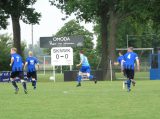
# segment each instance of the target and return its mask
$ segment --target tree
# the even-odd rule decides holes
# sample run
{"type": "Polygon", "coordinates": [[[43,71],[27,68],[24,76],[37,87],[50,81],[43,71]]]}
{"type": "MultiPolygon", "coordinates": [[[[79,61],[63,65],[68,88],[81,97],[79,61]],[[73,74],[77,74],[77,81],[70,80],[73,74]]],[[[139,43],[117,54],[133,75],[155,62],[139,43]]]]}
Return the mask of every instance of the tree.
{"type": "Polygon", "coordinates": [[[37,41],[37,43],[36,44],[34,44],[34,46],[32,46],[32,44],[29,44],[28,47],[25,48],[25,55],[27,57],[28,56],[28,52],[31,51],[32,49],[35,49],[32,51],[34,55],[34,56],[38,57],[38,56],[43,56],[47,54],[44,54],[44,50],[42,48],[40,48],[40,41],[37,41]],[[32,48],[33,47],[33,48],[32,48]]]}
{"type": "Polygon", "coordinates": [[[5,0],[1,0],[0,9],[0,20],[3,20],[0,23],[0,24],[2,28],[6,28],[7,24],[7,18],[11,17],[13,28],[13,33],[14,47],[16,47],[17,48],[19,53],[22,54],[21,43],[21,34],[20,25],[19,21],[21,20],[25,23],[30,24],[38,24],[40,19],[39,19],[41,15],[39,14],[41,13],[36,12],[34,8],[30,7],[34,4],[35,4],[36,0],[9,0],[6,2],[5,0]]]}
{"type": "Polygon", "coordinates": [[[103,72],[103,80],[105,80],[109,78],[110,77],[110,73],[106,71],[109,67],[108,57],[110,57],[113,61],[115,57],[116,36],[117,32],[117,27],[120,21],[129,16],[135,16],[140,15],[141,12],[147,9],[144,9],[148,3],[148,1],[144,0],[138,1],[140,0],[79,0],[75,1],[71,0],[50,0],[50,2],[58,8],[63,10],[68,16],[72,14],[73,13],[76,15],[77,19],[81,20],[85,20],[86,22],[90,22],[95,21],[99,23],[101,27],[100,28],[101,37],[102,51],[102,59],[101,64],[103,72]]]}

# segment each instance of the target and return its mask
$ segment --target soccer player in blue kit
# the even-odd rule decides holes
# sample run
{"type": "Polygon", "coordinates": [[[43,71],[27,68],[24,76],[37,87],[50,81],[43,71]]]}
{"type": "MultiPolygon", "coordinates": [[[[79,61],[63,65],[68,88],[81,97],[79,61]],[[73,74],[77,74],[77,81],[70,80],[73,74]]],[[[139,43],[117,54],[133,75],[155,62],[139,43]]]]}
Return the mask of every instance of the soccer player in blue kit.
{"type": "Polygon", "coordinates": [[[135,62],[136,60],[137,66],[137,70],[140,71],[140,65],[139,61],[138,56],[134,51],[133,53],[133,47],[129,47],[126,54],[124,56],[124,68],[126,75],[128,79],[126,82],[127,88],[129,93],[131,90],[131,82],[134,86],[136,82],[135,81],[134,79],[133,81],[134,77],[135,62]]]}
{"type": "Polygon", "coordinates": [[[36,85],[37,77],[36,69],[35,65],[37,64],[39,70],[39,66],[38,59],[35,57],[33,57],[33,54],[30,50],[28,54],[30,55],[26,58],[26,60],[24,68],[24,70],[27,65],[27,78],[31,78],[33,88],[36,89],[36,85]]]}
{"type": "Polygon", "coordinates": [[[123,65],[124,61],[124,56],[123,56],[121,51],[119,51],[119,57],[117,58],[117,62],[114,62],[114,65],[120,65],[121,69],[121,70],[124,74],[124,69],[123,65]]]}
{"type": "Polygon", "coordinates": [[[83,73],[87,73],[87,76],[91,81],[93,78],[96,85],[97,81],[95,76],[94,78],[94,76],[90,74],[91,68],[90,70],[90,65],[88,61],[88,58],[84,55],[83,51],[80,51],[80,63],[76,65],[77,67],[81,66],[80,70],[78,74],[77,79],[78,82],[77,87],[81,86],[82,75],[83,73]]]}
{"type": "Polygon", "coordinates": [[[19,89],[16,83],[16,77],[20,78],[20,80],[24,89],[25,94],[27,94],[26,80],[25,82],[23,72],[23,66],[22,57],[18,54],[17,53],[17,49],[15,48],[11,48],[10,52],[11,54],[11,61],[10,66],[12,67],[11,78],[12,85],[14,86],[15,90],[15,94],[17,94],[19,90],[19,89]]]}

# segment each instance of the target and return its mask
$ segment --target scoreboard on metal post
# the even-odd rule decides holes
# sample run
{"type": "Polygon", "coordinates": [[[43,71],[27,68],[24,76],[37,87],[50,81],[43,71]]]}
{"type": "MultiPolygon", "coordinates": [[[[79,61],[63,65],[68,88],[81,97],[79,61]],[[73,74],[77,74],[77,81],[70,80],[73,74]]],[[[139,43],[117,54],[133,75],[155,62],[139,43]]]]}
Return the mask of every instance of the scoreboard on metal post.
{"type": "Polygon", "coordinates": [[[84,37],[82,36],[65,36],[61,37],[55,36],[51,36],[53,37],[40,37],[40,47],[43,48],[52,48],[51,51],[51,63],[53,67],[53,76],[49,78],[51,79],[49,80],[54,80],[55,82],[55,66],[70,66],[70,71],[72,70],[73,60],[73,49],[71,48],[75,47],[79,47],[83,46],[84,37]]]}
{"type": "Polygon", "coordinates": [[[55,47],[51,49],[51,63],[53,66],[57,66],[64,65],[62,66],[67,65],[73,65],[73,49],[70,47],[55,47]]]}
{"type": "Polygon", "coordinates": [[[52,37],[40,37],[40,47],[43,48],[52,48],[51,51],[51,64],[54,66],[71,65],[69,66],[73,65],[73,49],[70,47],[79,47],[83,46],[84,37],[82,36],[70,36],[58,37],[54,36],[52,37]]]}

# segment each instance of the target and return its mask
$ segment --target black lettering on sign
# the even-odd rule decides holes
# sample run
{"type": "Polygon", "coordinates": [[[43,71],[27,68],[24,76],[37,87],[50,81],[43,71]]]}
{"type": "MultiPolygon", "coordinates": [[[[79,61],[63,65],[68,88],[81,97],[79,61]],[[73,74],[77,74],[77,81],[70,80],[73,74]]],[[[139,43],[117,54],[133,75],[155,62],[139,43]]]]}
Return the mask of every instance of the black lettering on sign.
{"type": "Polygon", "coordinates": [[[70,49],[53,49],[53,53],[62,53],[71,52],[70,49]]]}
{"type": "Polygon", "coordinates": [[[59,54],[56,54],[56,59],[59,59],[59,54]]]}
{"type": "Polygon", "coordinates": [[[68,54],[65,54],[65,58],[68,59],[68,54]]]}

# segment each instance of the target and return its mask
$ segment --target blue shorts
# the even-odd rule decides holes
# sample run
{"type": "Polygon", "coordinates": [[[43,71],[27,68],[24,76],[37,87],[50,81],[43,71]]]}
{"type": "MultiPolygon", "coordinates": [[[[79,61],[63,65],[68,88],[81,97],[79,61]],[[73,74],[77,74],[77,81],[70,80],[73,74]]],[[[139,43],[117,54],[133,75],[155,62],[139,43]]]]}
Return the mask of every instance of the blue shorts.
{"type": "Polygon", "coordinates": [[[82,66],[80,69],[81,72],[86,73],[90,73],[91,69],[90,70],[90,66],[82,66]]]}

